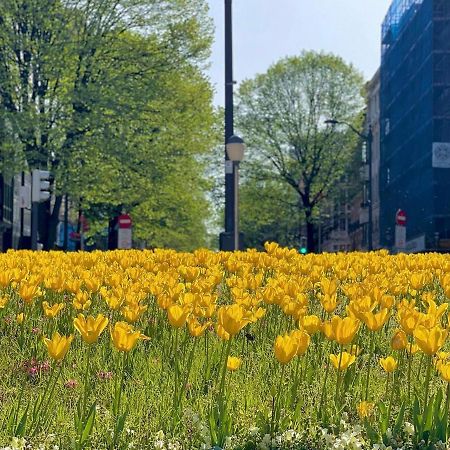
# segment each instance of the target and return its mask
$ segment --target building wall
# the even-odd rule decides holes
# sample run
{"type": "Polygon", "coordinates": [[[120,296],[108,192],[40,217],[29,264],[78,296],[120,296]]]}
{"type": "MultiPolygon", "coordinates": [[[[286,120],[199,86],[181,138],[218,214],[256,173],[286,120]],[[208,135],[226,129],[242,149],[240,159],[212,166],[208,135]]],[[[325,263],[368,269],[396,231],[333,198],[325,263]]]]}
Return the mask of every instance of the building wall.
{"type": "Polygon", "coordinates": [[[372,240],[373,248],[376,249],[380,247],[380,186],[379,182],[380,170],[380,71],[378,70],[367,86],[368,103],[366,121],[366,132],[371,127],[373,136],[371,154],[372,176],[371,182],[372,198],[372,240]]]}
{"type": "Polygon", "coordinates": [[[450,45],[449,0],[394,0],[383,25],[382,42],[383,47],[380,74],[381,81],[380,98],[380,126],[381,136],[380,159],[380,236],[382,245],[392,247],[394,243],[395,214],[398,209],[403,209],[407,215],[407,241],[425,235],[426,248],[434,247],[436,232],[447,233],[450,229],[450,172],[450,155],[447,162],[448,168],[437,168],[433,156],[433,142],[450,143],[449,112],[450,96],[449,83],[450,59],[448,51],[450,45]]]}

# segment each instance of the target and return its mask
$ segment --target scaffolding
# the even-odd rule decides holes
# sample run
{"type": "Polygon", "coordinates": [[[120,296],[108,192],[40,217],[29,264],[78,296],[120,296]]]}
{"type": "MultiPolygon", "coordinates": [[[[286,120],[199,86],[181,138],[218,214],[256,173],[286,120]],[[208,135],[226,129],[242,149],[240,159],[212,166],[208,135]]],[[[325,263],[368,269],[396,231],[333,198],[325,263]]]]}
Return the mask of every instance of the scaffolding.
{"type": "Polygon", "coordinates": [[[437,233],[443,238],[450,237],[450,167],[436,167],[433,161],[434,143],[450,143],[450,0],[394,0],[382,25],[382,47],[380,105],[381,137],[380,166],[380,192],[381,212],[380,216],[381,240],[386,246],[392,245],[395,212],[400,208],[406,211],[408,216],[407,240],[425,235],[427,243],[433,243],[437,233]]]}
{"type": "Polygon", "coordinates": [[[388,45],[397,39],[399,34],[407,23],[413,17],[423,0],[394,0],[391,5],[386,16],[382,26],[382,40],[383,44],[388,45]]]}

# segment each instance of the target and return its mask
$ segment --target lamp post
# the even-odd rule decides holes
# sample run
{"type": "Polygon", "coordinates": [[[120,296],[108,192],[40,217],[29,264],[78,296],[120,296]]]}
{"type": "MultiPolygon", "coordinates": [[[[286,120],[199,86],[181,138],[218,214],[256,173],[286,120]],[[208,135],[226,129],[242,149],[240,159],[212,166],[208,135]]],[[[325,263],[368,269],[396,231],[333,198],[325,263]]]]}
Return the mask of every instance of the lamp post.
{"type": "Polygon", "coordinates": [[[373,235],[372,231],[373,225],[372,194],[372,147],[373,137],[372,128],[369,124],[368,134],[364,134],[360,132],[354,127],[350,124],[346,122],[333,119],[330,119],[325,121],[326,124],[333,125],[344,125],[351,129],[355,133],[362,139],[367,142],[367,160],[369,168],[368,179],[368,187],[367,191],[368,201],[368,250],[371,251],[373,250],[373,235]]]}
{"type": "MultiPolygon", "coordinates": [[[[225,148],[228,143],[230,138],[234,135],[233,87],[234,86],[233,73],[232,31],[232,0],[224,0],[225,8],[225,134],[224,138],[225,148]]],[[[235,244],[233,239],[234,221],[234,215],[235,207],[234,202],[236,197],[235,192],[235,179],[236,163],[231,160],[228,156],[228,152],[225,151],[225,230],[220,236],[220,250],[235,250],[235,244]]]]}
{"type": "Polygon", "coordinates": [[[233,201],[233,218],[232,223],[233,245],[233,250],[240,250],[239,233],[239,201],[238,197],[239,189],[239,163],[243,160],[245,148],[245,144],[242,138],[233,134],[228,140],[226,146],[226,150],[228,158],[233,163],[233,192],[234,196],[233,201]]]}

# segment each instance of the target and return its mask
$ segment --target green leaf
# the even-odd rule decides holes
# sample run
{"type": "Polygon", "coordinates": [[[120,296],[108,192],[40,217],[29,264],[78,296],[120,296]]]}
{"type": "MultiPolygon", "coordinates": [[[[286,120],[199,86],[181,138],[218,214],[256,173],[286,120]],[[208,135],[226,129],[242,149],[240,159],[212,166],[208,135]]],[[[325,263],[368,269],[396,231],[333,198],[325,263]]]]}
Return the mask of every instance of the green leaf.
{"type": "Polygon", "coordinates": [[[406,406],[406,401],[403,401],[400,408],[393,430],[393,435],[396,436],[398,435],[402,428],[404,423],[404,417],[406,406]]]}
{"type": "Polygon", "coordinates": [[[91,407],[89,413],[88,417],[84,426],[84,428],[81,437],[81,445],[82,445],[86,442],[90,435],[94,425],[95,420],[96,408],[96,403],[94,402],[91,407]]]}

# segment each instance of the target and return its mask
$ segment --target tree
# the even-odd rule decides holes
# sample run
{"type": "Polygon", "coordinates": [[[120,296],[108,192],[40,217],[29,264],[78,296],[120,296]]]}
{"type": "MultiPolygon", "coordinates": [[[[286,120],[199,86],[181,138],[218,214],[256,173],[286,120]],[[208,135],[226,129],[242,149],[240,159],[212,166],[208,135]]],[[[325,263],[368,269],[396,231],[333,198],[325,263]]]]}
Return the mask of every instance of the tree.
{"type": "Polygon", "coordinates": [[[350,65],[345,64],[341,58],[329,54],[306,52],[299,57],[285,58],[274,65],[264,74],[243,82],[239,90],[238,110],[238,121],[241,132],[252,151],[248,151],[258,163],[258,171],[274,174],[296,193],[299,208],[303,211],[306,223],[308,250],[313,251],[315,246],[314,231],[314,217],[316,208],[332,191],[335,185],[342,177],[352,157],[356,139],[351,131],[325,125],[325,120],[330,118],[351,123],[357,126],[363,106],[362,88],[363,82],[361,75],[350,65]]]}
{"type": "Polygon", "coordinates": [[[104,204],[109,208],[124,202],[113,195],[120,192],[130,206],[136,206],[142,200],[145,177],[161,182],[168,181],[154,171],[153,162],[174,150],[168,142],[179,142],[178,129],[187,130],[195,107],[204,109],[203,123],[198,129],[183,135],[185,146],[177,146],[180,164],[193,158],[192,146],[196,145],[200,154],[209,143],[207,114],[211,111],[211,88],[199,73],[211,45],[211,30],[205,0],[3,0],[0,4],[0,123],[7,122],[8,137],[1,136],[2,161],[24,161],[29,168],[47,168],[55,174],[56,197],[52,210],[49,203],[43,206],[48,217],[48,225],[40,230],[46,248],[50,247],[54,239],[63,193],[82,198],[85,205],[104,204]],[[190,92],[189,98],[199,97],[193,106],[186,106],[179,97],[172,101],[173,92],[182,94],[183,89],[190,92]],[[171,118],[165,105],[171,102],[181,108],[171,118]]]}

